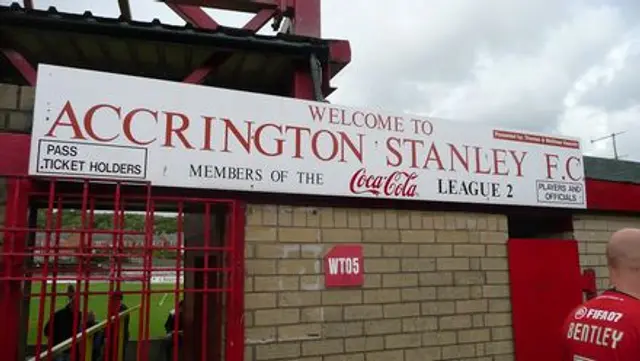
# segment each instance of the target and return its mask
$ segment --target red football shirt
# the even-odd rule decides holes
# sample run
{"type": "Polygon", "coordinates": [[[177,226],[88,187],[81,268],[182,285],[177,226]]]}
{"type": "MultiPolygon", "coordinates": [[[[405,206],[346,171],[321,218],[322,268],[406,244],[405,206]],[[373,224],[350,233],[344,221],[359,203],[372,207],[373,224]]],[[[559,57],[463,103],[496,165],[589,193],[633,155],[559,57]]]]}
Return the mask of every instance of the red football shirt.
{"type": "Polygon", "coordinates": [[[564,340],[564,356],[563,361],[640,361],[640,300],[616,290],[609,290],[574,309],[566,319],[563,330],[564,340]]]}

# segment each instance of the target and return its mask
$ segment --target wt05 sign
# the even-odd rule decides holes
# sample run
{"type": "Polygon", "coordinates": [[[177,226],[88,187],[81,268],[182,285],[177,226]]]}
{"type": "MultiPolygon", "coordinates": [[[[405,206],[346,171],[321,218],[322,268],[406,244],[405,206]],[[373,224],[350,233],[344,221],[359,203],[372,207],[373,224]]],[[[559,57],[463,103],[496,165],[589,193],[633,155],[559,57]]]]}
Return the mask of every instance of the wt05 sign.
{"type": "Polygon", "coordinates": [[[343,245],[332,248],[325,256],[324,261],[325,287],[329,288],[334,287],[344,287],[361,286],[364,282],[364,268],[362,247],[359,245],[343,245]]]}

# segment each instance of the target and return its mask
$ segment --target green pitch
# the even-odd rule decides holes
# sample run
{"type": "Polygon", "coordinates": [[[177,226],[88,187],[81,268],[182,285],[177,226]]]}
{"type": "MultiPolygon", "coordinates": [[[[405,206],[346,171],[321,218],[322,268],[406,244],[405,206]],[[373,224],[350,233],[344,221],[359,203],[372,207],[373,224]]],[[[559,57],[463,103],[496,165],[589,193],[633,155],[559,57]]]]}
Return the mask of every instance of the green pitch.
{"type": "MultiPolygon", "coordinates": [[[[174,290],[175,284],[171,283],[165,284],[152,284],[152,291],[168,291],[160,293],[151,293],[150,318],[150,338],[159,338],[165,336],[164,323],[169,313],[175,306],[174,290]]],[[[30,302],[28,344],[33,345],[37,343],[38,318],[40,303],[39,293],[41,288],[40,283],[33,283],[31,292],[32,296],[30,302]]],[[[94,312],[98,323],[107,317],[108,298],[107,294],[89,295],[87,309],[94,312]]],[[[67,284],[57,284],[56,310],[65,306],[67,300],[65,294],[67,284]]],[[[138,339],[139,311],[134,311],[130,319],[130,332],[132,341],[138,339]]],[[[123,301],[129,308],[141,304],[141,294],[124,294],[123,301]]],[[[91,283],[89,292],[106,292],[110,289],[108,283],[91,283]]],[[[138,283],[122,283],[121,288],[122,292],[140,291],[142,286],[138,283]]],[[[51,296],[47,296],[44,306],[44,318],[42,322],[43,328],[48,319],[51,296]]],[[[84,298],[80,297],[80,309],[82,312],[84,305],[84,298]]],[[[46,343],[47,339],[43,337],[41,342],[46,343]]],[[[49,294],[51,291],[51,286],[49,286],[49,294]]],[[[81,287],[80,291],[85,290],[81,287]]]]}

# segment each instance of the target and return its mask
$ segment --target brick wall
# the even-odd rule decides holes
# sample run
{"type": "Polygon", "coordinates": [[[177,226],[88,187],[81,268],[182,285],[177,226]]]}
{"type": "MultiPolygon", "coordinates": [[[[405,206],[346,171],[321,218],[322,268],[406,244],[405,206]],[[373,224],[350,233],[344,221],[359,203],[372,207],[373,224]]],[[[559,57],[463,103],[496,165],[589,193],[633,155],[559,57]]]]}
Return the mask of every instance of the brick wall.
{"type": "Polygon", "coordinates": [[[606,245],[612,233],[624,227],[631,227],[640,228],[640,216],[636,217],[627,217],[607,215],[580,215],[574,216],[574,233],[575,239],[579,241],[580,263],[583,268],[593,268],[596,272],[598,290],[601,291],[608,287],[608,273],[606,257],[606,245]]]}
{"type": "Polygon", "coordinates": [[[0,84],[0,132],[16,132],[25,133],[30,132],[32,120],[32,114],[35,92],[35,88],[31,87],[11,85],[7,84],[0,84]]]}
{"type": "Polygon", "coordinates": [[[246,316],[247,360],[293,360],[316,361],[358,360],[376,361],[481,360],[513,360],[506,252],[507,224],[505,216],[467,213],[440,213],[357,209],[301,208],[281,206],[250,206],[247,213],[246,248],[246,316]],[[365,256],[365,286],[357,289],[324,290],[321,259],[330,246],[345,242],[363,244],[365,256]]]}

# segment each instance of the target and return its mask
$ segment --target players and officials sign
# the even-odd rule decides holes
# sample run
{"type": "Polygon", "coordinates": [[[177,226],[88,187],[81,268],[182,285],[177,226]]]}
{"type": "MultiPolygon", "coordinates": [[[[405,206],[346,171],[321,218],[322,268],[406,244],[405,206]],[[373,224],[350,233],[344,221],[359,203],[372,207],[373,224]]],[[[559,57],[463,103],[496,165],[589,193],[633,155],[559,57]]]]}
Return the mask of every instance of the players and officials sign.
{"type": "Polygon", "coordinates": [[[147,181],[159,186],[320,195],[573,208],[586,208],[583,160],[579,143],[576,139],[500,129],[474,124],[461,124],[433,118],[374,110],[356,109],[322,103],[55,66],[39,65],[29,170],[31,175],[98,178],[147,181]]]}

